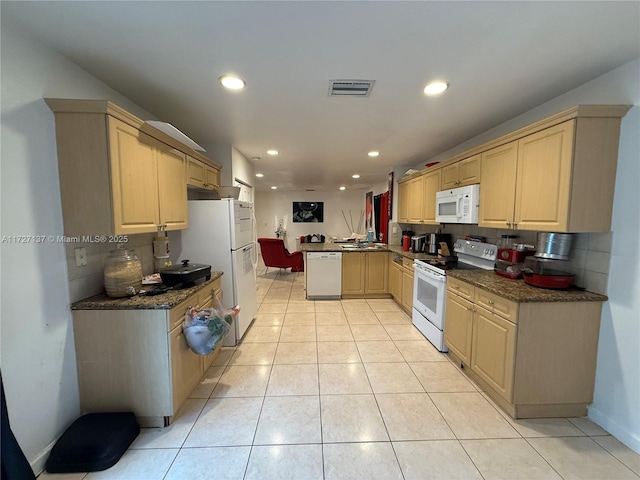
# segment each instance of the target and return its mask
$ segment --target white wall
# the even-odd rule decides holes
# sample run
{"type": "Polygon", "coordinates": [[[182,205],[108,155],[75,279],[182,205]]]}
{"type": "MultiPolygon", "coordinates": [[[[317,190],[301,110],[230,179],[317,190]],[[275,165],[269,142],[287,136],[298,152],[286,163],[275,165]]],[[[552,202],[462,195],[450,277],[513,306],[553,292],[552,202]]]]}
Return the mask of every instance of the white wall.
{"type": "Polygon", "coordinates": [[[237,180],[253,187],[255,183],[255,167],[243,154],[234,147],[231,148],[232,168],[232,173],[234,181],[237,180]]]}
{"type": "MultiPolygon", "coordinates": [[[[589,416],[624,443],[640,454],[640,255],[638,251],[638,240],[640,236],[640,197],[638,187],[640,183],[640,98],[637,94],[634,102],[635,106],[625,117],[622,126],[618,170],[616,179],[612,228],[613,234],[608,290],[609,302],[604,304],[601,327],[594,402],[589,411],[589,416]]],[[[637,76],[635,80],[637,86],[640,80],[637,76]]]]}
{"type": "MultiPolygon", "coordinates": [[[[44,243],[1,243],[1,340],[0,361],[12,430],[36,473],[40,471],[51,445],[80,413],[65,253],[65,245],[48,241],[44,243]]],[[[93,77],[42,45],[25,37],[3,12],[1,30],[2,89],[1,108],[1,236],[26,235],[63,235],[53,114],[41,98],[46,97],[110,99],[142,118],[154,118],[93,77]]]]}
{"type": "Polygon", "coordinates": [[[456,154],[578,104],[630,104],[635,105],[622,120],[613,214],[608,293],[609,301],[604,304],[601,323],[594,402],[589,410],[589,417],[634,450],[640,454],[640,257],[638,250],[638,241],[640,230],[638,186],[640,182],[640,60],[635,60],[552,100],[429,160],[442,161],[456,154]]]}
{"type": "MultiPolygon", "coordinates": [[[[343,211],[349,224],[353,225],[357,230],[360,215],[364,216],[366,192],[372,191],[374,196],[386,191],[386,185],[378,185],[369,190],[350,190],[330,192],[282,191],[255,192],[255,209],[258,237],[266,237],[275,238],[276,218],[281,219],[287,218],[286,235],[286,245],[291,252],[297,249],[296,239],[303,235],[312,234],[322,234],[326,237],[335,236],[339,239],[351,235],[343,216],[343,211]],[[324,202],[324,223],[292,223],[292,206],[294,201],[324,202]]],[[[364,220],[361,220],[361,233],[365,233],[364,226],[364,220]]]]}

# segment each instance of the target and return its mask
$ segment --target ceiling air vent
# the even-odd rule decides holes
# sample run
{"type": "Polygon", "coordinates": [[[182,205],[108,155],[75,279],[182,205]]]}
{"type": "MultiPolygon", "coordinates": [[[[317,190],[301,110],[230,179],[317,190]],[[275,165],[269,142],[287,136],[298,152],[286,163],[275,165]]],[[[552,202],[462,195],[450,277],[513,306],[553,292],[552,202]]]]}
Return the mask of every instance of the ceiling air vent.
{"type": "Polygon", "coordinates": [[[369,96],[375,82],[375,80],[330,80],[329,91],[329,96],[369,96]]]}

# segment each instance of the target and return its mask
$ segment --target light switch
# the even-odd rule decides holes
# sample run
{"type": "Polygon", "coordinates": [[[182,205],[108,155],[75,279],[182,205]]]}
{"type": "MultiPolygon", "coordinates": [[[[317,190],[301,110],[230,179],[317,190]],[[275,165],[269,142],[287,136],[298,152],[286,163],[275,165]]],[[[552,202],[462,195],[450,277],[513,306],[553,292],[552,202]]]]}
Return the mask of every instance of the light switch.
{"type": "Polygon", "coordinates": [[[74,248],[76,266],[78,267],[87,265],[86,248],[82,247],[82,248],[74,248]]]}
{"type": "Polygon", "coordinates": [[[397,226],[393,226],[392,228],[392,232],[393,234],[397,234],[397,226]]]}

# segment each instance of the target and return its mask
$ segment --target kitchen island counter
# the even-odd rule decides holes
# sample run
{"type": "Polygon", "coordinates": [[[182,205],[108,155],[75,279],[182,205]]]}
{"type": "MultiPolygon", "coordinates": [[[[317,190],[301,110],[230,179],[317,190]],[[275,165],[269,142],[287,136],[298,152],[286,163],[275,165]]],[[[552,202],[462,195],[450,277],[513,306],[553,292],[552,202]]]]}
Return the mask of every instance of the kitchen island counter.
{"type": "Polygon", "coordinates": [[[608,300],[607,296],[592,292],[575,289],[547,289],[530,286],[522,280],[514,280],[498,276],[494,271],[478,270],[454,270],[447,271],[447,275],[488,291],[499,296],[515,302],[523,303],[536,302],[603,302],[608,300]]]}
{"type": "MultiPolygon", "coordinates": [[[[112,298],[103,293],[76,302],[71,305],[71,310],[142,310],[153,309],[168,310],[178,305],[182,302],[209,285],[222,276],[223,272],[219,271],[211,271],[211,279],[204,282],[187,288],[172,290],[165,293],[151,296],[137,295],[131,297],[117,298],[112,298]]],[[[144,285],[142,290],[149,290],[153,288],[153,285],[144,285]]]]}

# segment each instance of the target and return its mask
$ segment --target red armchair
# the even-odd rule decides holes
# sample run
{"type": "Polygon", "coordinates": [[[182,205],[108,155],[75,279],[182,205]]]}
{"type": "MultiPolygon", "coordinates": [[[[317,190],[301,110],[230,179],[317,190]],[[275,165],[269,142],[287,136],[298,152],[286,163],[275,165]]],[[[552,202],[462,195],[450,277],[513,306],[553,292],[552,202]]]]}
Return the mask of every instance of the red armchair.
{"type": "Polygon", "coordinates": [[[304,266],[303,253],[300,251],[289,253],[285,247],[282,239],[274,238],[258,238],[257,240],[260,245],[262,255],[264,263],[268,271],[268,267],[287,268],[291,268],[291,272],[304,272],[304,266]]]}

